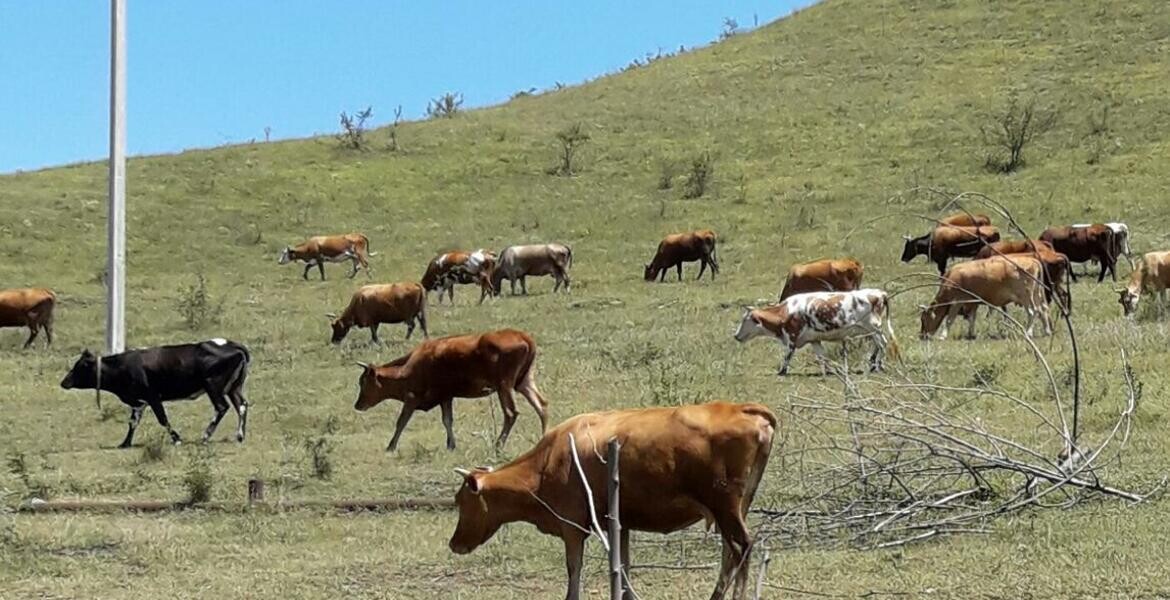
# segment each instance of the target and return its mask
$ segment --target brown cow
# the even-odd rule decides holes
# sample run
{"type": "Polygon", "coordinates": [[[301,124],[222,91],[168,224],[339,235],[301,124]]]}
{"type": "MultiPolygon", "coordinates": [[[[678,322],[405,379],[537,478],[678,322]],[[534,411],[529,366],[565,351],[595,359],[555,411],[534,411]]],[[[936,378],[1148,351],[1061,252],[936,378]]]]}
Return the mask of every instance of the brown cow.
{"type": "Polygon", "coordinates": [[[682,263],[686,262],[701,261],[700,271],[696,279],[700,278],[709,265],[712,280],[719,271],[716,248],[717,242],[715,231],[707,230],[699,230],[694,232],[667,235],[659,244],[655,255],[651,263],[644,265],[644,281],[651,281],[657,279],[664,281],[667,270],[674,266],[677,270],[678,280],[682,282],[682,263]]]}
{"type": "Polygon", "coordinates": [[[420,284],[408,282],[402,283],[367,285],[362,287],[353,294],[349,304],[340,316],[330,314],[326,316],[332,320],[332,344],[339,344],[346,336],[352,327],[370,328],[372,343],[380,343],[377,333],[380,324],[407,323],[406,339],[410,338],[417,322],[422,330],[424,337],[428,337],[426,318],[426,292],[420,284]]]}
{"type": "Polygon", "coordinates": [[[503,426],[495,445],[502,448],[518,416],[512,394],[514,390],[524,396],[536,411],[540,419],[543,434],[547,427],[546,402],[536,386],[533,370],[537,346],[529,334],[511,328],[477,335],[452,336],[425,341],[404,356],[382,366],[358,363],[363,367],[355,409],[364,412],[388,398],[400,400],[404,404],[387,451],[395,451],[400,436],[415,410],[428,411],[439,405],[442,411],[442,419],[447,435],[447,449],[455,449],[452,405],[454,398],[478,398],[497,392],[503,415],[503,426]]]}
{"type": "Polygon", "coordinates": [[[460,251],[453,251],[440,254],[430,261],[421,279],[422,286],[428,292],[439,290],[438,302],[440,303],[445,292],[453,305],[454,284],[469,284],[478,283],[481,289],[480,305],[488,297],[493,295],[492,278],[498,258],[492,253],[481,249],[474,252],[460,251]]]}
{"type": "Polygon", "coordinates": [[[990,218],[984,214],[973,214],[965,212],[961,212],[952,214],[940,220],[938,225],[965,226],[973,227],[976,226],[986,226],[991,224],[990,218]]]}
{"type": "Polygon", "coordinates": [[[28,349],[42,329],[46,333],[46,348],[52,344],[54,311],[56,300],[55,292],[44,288],[21,288],[17,289],[0,290],[0,327],[28,327],[30,334],[23,347],[28,349]]]}
{"type": "Polygon", "coordinates": [[[1054,250],[1049,243],[1039,240],[1013,240],[996,242],[985,247],[975,256],[976,260],[998,256],[1024,255],[1038,258],[1044,265],[1045,300],[1051,302],[1055,296],[1065,311],[1071,310],[1071,293],[1066,281],[1071,275],[1071,266],[1066,256],[1054,250]]]}
{"type": "Polygon", "coordinates": [[[981,259],[955,265],[948,270],[931,305],[922,307],[920,338],[927,340],[938,330],[945,316],[946,322],[938,339],[946,339],[950,325],[960,313],[969,321],[968,338],[974,339],[977,310],[983,303],[1001,309],[1012,303],[1022,306],[1028,314],[1025,335],[1031,337],[1034,318],[1040,316],[1048,335],[1052,332],[1043,290],[1043,266],[1040,260],[1024,254],[981,259]]]}
{"type": "Polygon", "coordinates": [[[1120,295],[1119,302],[1122,306],[1124,315],[1131,316],[1136,313],[1140,297],[1143,292],[1150,292],[1156,295],[1159,316],[1163,313],[1166,300],[1166,291],[1170,286],[1170,251],[1146,253],[1132,274],[1127,288],[1117,290],[1120,295]]]}
{"type": "MultiPolygon", "coordinates": [[[[568,577],[567,600],[579,599],[584,547],[591,521],[579,470],[574,467],[572,454],[576,454],[593,493],[594,513],[605,516],[607,471],[601,457],[606,441],[614,437],[621,443],[619,476],[622,565],[629,565],[630,530],[670,533],[702,521],[715,522],[723,542],[723,556],[718,581],[711,599],[723,599],[734,579],[734,599],[745,597],[752,542],[745,520],[768,461],[778,419],[763,405],[714,402],[700,405],[590,413],[571,418],[545,434],[533,449],[498,469],[457,470],[464,478],[456,497],[460,518],[448,546],[457,554],[467,554],[489,540],[506,523],[527,521],[543,533],[563,539],[568,577]]],[[[627,586],[624,598],[634,598],[627,586]]]]}
{"type": "Polygon", "coordinates": [[[307,275],[312,266],[318,266],[321,280],[325,279],[324,262],[342,262],[349,260],[352,264],[352,270],[348,277],[353,278],[359,269],[359,265],[366,271],[367,277],[370,277],[368,258],[377,254],[370,252],[368,238],[362,233],[352,233],[344,235],[316,236],[294,247],[286,246],[277,262],[282,265],[298,259],[306,262],[303,278],[307,280],[307,275]]]}
{"type": "Polygon", "coordinates": [[[813,292],[845,292],[859,289],[863,276],[863,266],[853,258],[826,259],[794,265],[790,268],[783,288],[778,299],[782,301],[795,294],[813,292]]]}
{"type": "MultiPolygon", "coordinates": [[[[1116,282],[1115,232],[1109,227],[1102,224],[1096,224],[1089,227],[1051,227],[1041,234],[1040,239],[1050,244],[1056,251],[1066,255],[1071,262],[1082,263],[1095,260],[1101,264],[1098,282],[1102,282],[1107,271],[1116,282]]],[[[1071,278],[1076,281],[1076,274],[1070,269],[1071,278]]]]}
{"type": "Polygon", "coordinates": [[[901,259],[906,264],[919,255],[925,255],[928,260],[936,263],[940,275],[945,272],[949,259],[953,257],[973,257],[986,245],[1000,240],[1000,234],[994,226],[969,227],[940,225],[926,235],[915,238],[904,236],[905,243],[901,259]]]}

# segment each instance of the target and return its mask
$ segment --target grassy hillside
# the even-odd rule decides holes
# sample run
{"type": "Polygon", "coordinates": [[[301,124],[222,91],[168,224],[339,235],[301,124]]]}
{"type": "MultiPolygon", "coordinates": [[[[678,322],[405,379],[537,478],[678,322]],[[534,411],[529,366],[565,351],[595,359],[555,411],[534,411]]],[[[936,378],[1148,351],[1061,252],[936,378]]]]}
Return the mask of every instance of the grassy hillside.
{"type": "MultiPolygon", "coordinates": [[[[128,166],[128,337],[133,346],[223,336],[248,344],[256,359],[248,390],[253,407],[247,444],[228,443],[235,417],[225,419],[207,458],[197,444],[183,445],[154,462],[140,449],[117,451],[127,412],[110,399],[99,414],[89,394],[62,392],[56,385],[82,348],[102,345],[105,166],[87,164],[0,177],[0,287],[50,286],[61,294],[55,347],[21,352],[24,332],[0,331],[0,446],[9,460],[21,455],[25,474],[0,473],[6,507],[28,496],[126,498],[183,497],[185,474],[201,459],[210,465],[217,499],[242,500],[245,478],[258,475],[275,484],[271,494],[292,497],[451,496],[457,483],[451,467],[504,462],[538,439],[536,419],[526,406],[505,452],[490,450],[499,420],[491,399],[456,404],[457,452],[445,452],[438,414],[416,416],[397,454],[384,454],[397,408],[392,402],[363,415],[353,411],[358,360],[389,360],[408,350],[399,328],[382,328],[385,346],[371,347],[363,330],[334,349],[324,313],[341,309],[356,286],[339,266],[327,266],[328,282],[301,281],[298,267],[276,265],[278,249],[312,234],[361,230],[371,238],[375,281],[417,280],[431,256],[443,249],[558,240],[574,247],[573,294],[552,296],[550,281],[530,281],[531,296],[475,305],[467,288],[457,292],[457,306],[431,307],[431,332],[437,336],[512,325],[532,332],[542,348],[536,372],[554,422],[588,410],[725,398],[782,407],[796,395],[839,396],[802,351],[788,380],[775,378],[776,348],[762,342],[739,347],[730,337],[743,304],[774,297],[789,263],[847,253],[866,263],[866,282],[875,287],[934,267],[900,264],[901,235],[926,229],[913,215],[937,211],[940,197],[913,188],[980,191],[1006,204],[1033,235],[1049,224],[1121,220],[1130,224],[1135,251],[1170,247],[1166,160],[1170,155],[1170,5],[1152,0],[1125,3],[829,0],[787,19],[721,43],[582,85],[398,129],[403,151],[389,152],[386,130],[373,132],[369,152],[344,151],[330,137],[133,159],[128,166]],[[662,234],[703,227],[720,232],[723,271],[717,281],[645,285],[640,272],[662,234]],[[1059,112],[1055,127],[1026,150],[1026,167],[1008,176],[987,172],[981,131],[1014,97],[1059,112]],[[590,135],[575,178],[546,175],[556,159],[555,133],[576,122],[590,135]],[[205,275],[218,321],[190,330],[175,307],[199,273],[205,275]],[[698,200],[681,199],[685,169],[703,151],[714,159],[713,187],[698,200]],[[332,479],[312,478],[304,444],[325,435],[331,445],[332,479]]],[[[401,598],[555,596],[563,591],[560,543],[517,525],[469,557],[453,557],[444,546],[456,519],[449,512],[341,517],[314,513],[224,515],[195,512],[162,516],[0,516],[0,585],[13,597],[338,596],[401,598]]],[[[1002,520],[992,534],[880,552],[833,550],[776,552],[769,580],[777,586],[849,596],[878,591],[949,597],[1152,597],[1170,594],[1170,567],[1161,559],[1170,508],[1161,500],[1137,507],[1105,503],[1002,520]]],[[[1163,432],[1169,404],[1165,321],[1124,321],[1110,287],[1082,281],[1074,290],[1087,381],[1085,436],[1097,440],[1112,423],[1122,390],[1118,350],[1130,350],[1145,390],[1126,460],[1110,472],[1117,483],[1142,488],[1167,473],[1170,447],[1163,432]]],[[[898,297],[893,311],[908,377],[965,385],[977,370],[998,372],[998,385],[1035,399],[1043,395],[1038,367],[1014,339],[987,339],[996,328],[983,321],[979,342],[918,342],[916,305],[930,300],[925,288],[898,297]]],[[[635,563],[704,564],[717,560],[714,539],[692,534],[635,539],[635,563]]],[[[633,575],[644,598],[688,598],[710,592],[715,570],[645,570],[633,575]]],[[[989,425],[1023,437],[1032,433],[1012,408],[985,397],[972,406],[989,425]]],[[[172,424],[194,442],[211,415],[208,401],[169,406],[172,424]]],[[[757,505],[782,507],[791,482],[776,459],[757,505]]],[[[1072,362],[1066,335],[1041,343],[1058,371],[1072,362]]],[[[587,587],[603,588],[602,562],[591,554],[587,587]]],[[[162,437],[148,414],[138,432],[140,446],[162,437]]]]}

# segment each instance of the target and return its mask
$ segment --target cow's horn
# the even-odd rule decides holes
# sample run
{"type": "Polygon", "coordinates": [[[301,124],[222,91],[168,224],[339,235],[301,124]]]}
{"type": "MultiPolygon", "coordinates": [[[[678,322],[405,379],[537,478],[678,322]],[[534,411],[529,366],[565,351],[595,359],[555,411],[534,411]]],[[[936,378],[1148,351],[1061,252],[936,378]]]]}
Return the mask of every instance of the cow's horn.
{"type": "Polygon", "coordinates": [[[467,477],[471,475],[471,472],[465,469],[461,468],[455,468],[454,471],[456,473],[463,477],[467,477]]]}
{"type": "Polygon", "coordinates": [[[355,361],[355,365],[356,364],[364,369],[370,369],[371,365],[368,363],[363,362],[359,361],[355,361]]]}
{"type": "Polygon", "coordinates": [[[337,317],[338,316],[334,313],[325,313],[325,316],[329,319],[336,319],[337,317]]]}
{"type": "Polygon", "coordinates": [[[902,236],[905,241],[910,241],[913,239],[912,236],[908,235],[904,235],[902,236]]]}
{"type": "Polygon", "coordinates": [[[924,311],[928,310],[928,306],[923,304],[919,304],[918,307],[920,311],[924,311]]]}

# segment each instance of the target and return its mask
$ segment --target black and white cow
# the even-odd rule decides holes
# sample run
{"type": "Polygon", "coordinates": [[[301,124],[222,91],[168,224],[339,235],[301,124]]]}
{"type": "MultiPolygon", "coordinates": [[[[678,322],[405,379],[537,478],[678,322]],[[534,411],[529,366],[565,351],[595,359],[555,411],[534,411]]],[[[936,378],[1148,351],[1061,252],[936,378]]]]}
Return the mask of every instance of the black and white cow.
{"type": "Polygon", "coordinates": [[[100,373],[96,357],[86,349],[59,385],[65,389],[94,389],[98,387],[115,395],[131,408],[129,428],[120,448],[129,448],[144,408],[150,407],[161,426],[168,430],[174,444],[182,442],[179,434],[170,426],[162,403],[167,401],[193,399],[207,393],[216,411],[202,438],[206,443],[232,404],[238,415],[237,441],[242,442],[245,436],[247,405],[243,390],[251,358],[247,349],[241,344],[218,338],[203,342],[132,350],[101,358],[100,373]]]}

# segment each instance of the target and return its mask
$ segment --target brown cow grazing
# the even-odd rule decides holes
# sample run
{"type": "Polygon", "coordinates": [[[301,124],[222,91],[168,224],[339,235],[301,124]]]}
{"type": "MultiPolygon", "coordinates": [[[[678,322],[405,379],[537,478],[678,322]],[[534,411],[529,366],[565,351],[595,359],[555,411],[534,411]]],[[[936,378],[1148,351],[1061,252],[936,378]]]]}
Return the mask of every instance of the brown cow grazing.
{"type": "Polygon", "coordinates": [[[283,265],[295,260],[301,260],[306,263],[302,277],[307,280],[307,275],[312,266],[317,266],[321,280],[325,279],[324,262],[342,262],[349,260],[352,264],[352,270],[348,277],[353,278],[359,269],[359,265],[366,270],[367,277],[371,276],[367,257],[377,254],[369,251],[368,237],[360,233],[352,233],[344,235],[314,236],[305,242],[294,247],[288,246],[283,250],[278,260],[279,264],[283,265]]]}
{"type": "Polygon", "coordinates": [[[795,294],[814,292],[839,292],[854,291],[860,288],[864,270],[862,265],[853,258],[826,259],[794,265],[790,268],[778,301],[782,301],[795,294]]]}
{"type": "Polygon", "coordinates": [[[563,285],[566,293],[570,292],[571,281],[567,270],[572,264],[572,249],[564,244],[552,243],[532,245],[509,246],[500,253],[492,278],[492,286],[496,295],[500,295],[502,283],[505,278],[509,280],[512,295],[516,295],[516,281],[519,280],[523,294],[527,296],[526,276],[552,275],[555,279],[554,293],[563,285]]]}
{"type": "Polygon", "coordinates": [[[28,327],[30,334],[23,347],[28,349],[42,329],[45,333],[47,347],[52,344],[54,310],[57,296],[51,290],[43,288],[20,288],[18,289],[0,290],[0,327],[28,327]]]}
{"type": "Polygon", "coordinates": [[[1048,335],[1052,330],[1043,289],[1043,266],[1040,260],[1026,255],[1012,255],[977,260],[956,265],[947,271],[931,306],[922,308],[921,323],[921,338],[927,340],[938,330],[945,316],[946,322],[938,339],[946,339],[950,325],[960,313],[969,321],[968,338],[974,339],[977,310],[983,303],[1001,309],[1012,303],[1022,306],[1028,314],[1025,335],[1031,337],[1034,318],[1040,316],[1048,335]]]}
{"type": "Polygon", "coordinates": [[[507,329],[477,335],[452,336],[425,341],[404,356],[382,366],[358,363],[363,367],[355,409],[365,411],[390,397],[404,403],[387,451],[395,451],[399,439],[414,410],[428,411],[439,405],[447,435],[447,449],[455,449],[452,405],[454,398],[478,398],[497,392],[503,415],[503,426],[495,445],[503,447],[518,415],[511,392],[517,391],[527,399],[539,416],[543,433],[547,427],[546,401],[536,386],[533,371],[537,345],[529,334],[517,330],[507,329]]]}
{"type": "Polygon", "coordinates": [[[667,270],[674,266],[677,270],[678,280],[682,282],[682,263],[686,262],[701,261],[701,266],[697,278],[698,280],[709,266],[711,270],[711,276],[713,280],[719,269],[716,249],[717,241],[715,232],[708,230],[700,230],[693,232],[667,235],[659,244],[655,255],[650,264],[644,265],[644,281],[651,281],[657,279],[664,281],[667,270]]]}
{"type": "Polygon", "coordinates": [[[940,225],[963,226],[973,227],[978,226],[986,226],[991,224],[990,218],[984,214],[974,214],[963,212],[952,214],[938,221],[940,225]]]}
{"type": "MultiPolygon", "coordinates": [[[[1098,282],[1102,282],[1107,271],[1116,282],[1115,232],[1109,227],[1102,224],[1096,224],[1089,227],[1051,227],[1041,234],[1040,239],[1050,244],[1056,251],[1066,255],[1071,262],[1082,263],[1095,260],[1101,264],[1098,282]]],[[[1076,274],[1070,270],[1071,279],[1076,280],[1076,274]]]]}
{"type": "Polygon", "coordinates": [[[380,343],[377,333],[380,324],[407,323],[406,339],[410,338],[417,322],[422,330],[424,337],[428,337],[426,318],[426,292],[420,284],[409,282],[403,283],[368,285],[362,287],[353,294],[349,304],[340,316],[330,314],[326,316],[331,319],[332,334],[331,343],[338,344],[344,339],[352,327],[370,328],[372,343],[380,343]]]}
{"type": "Polygon", "coordinates": [[[1052,303],[1054,296],[1065,310],[1071,310],[1071,293],[1066,281],[1072,271],[1067,257],[1055,251],[1050,244],[1039,240],[1013,240],[996,242],[985,247],[975,256],[976,260],[998,256],[1007,256],[1020,255],[1031,256],[1040,260],[1044,266],[1044,281],[1046,302],[1052,303]]]}
{"type": "Polygon", "coordinates": [[[1166,291],[1170,286],[1170,251],[1146,253],[1131,275],[1131,280],[1126,288],[1118,290],[1120,296],[1119,301],[1123,308],[1124,316],[1133,316],[1136,312],[1141,294],[1145,292],[1150,292],[1156,295],[1159,316],[1163,313],[1166,300],[1166,291]]]}
{"type": "Polygon", "coordinates": [[[906,264],[919,255],[925,255],[928,260],[936,263],[940,275],[945,272],[949,259],[955,257],[973,257],[986,245],[1000,240],[1000,234],[994,226],[968,227],[941,225],[928,234],[915,238],[904,236],[905,243],[901,259],[906,264]]]}
{"type": "MultiPolygon", "coordinates": [[[[622,565],[629,565],[630,530],[666,533],[677,531],[704,520],[716,524],[723,541],[722,565],[712,599],[723,599],[734,583],[734,599],[745,598],[752,542],[745,520],[766,467],[777,425],[777,418],[764,405],[715,402],[699,405],[590,413],[571,418],[545,434],[533,449],[498,469],[457,470],[464,478],[455,498],[460,518],[448,546],[455,554],[467,554],[489,540],[505,523],[528,522],[545,534],[563,539],[568,577],[567,600],[579,599],[585,541],[592,522],[581,479],[572,459],[575,451],[593,493],[594,513],[605,516],[607,471],[600,454],[606,441],[614,437],[621,442],[620,476],[620,508],[622,565]],[[575,446],[570,445],[569,436],[574,435],[575,446]]],[[[634,598],[627,586],[624,598],[634,598]]]]}
{"type": "Polygon", "coordinates": [[[442,303],[443,294],[446,293],[453,304],[454,284],[479,284],[481,291],[480,304],[488,297],[493,295],[492,277],[498,258],[490,252],[481,249],[474,252],[454,251],[438,254],[428,265],[421,279],[422,286],[428,292],[439,290],[438,303],[442,303]]]}

